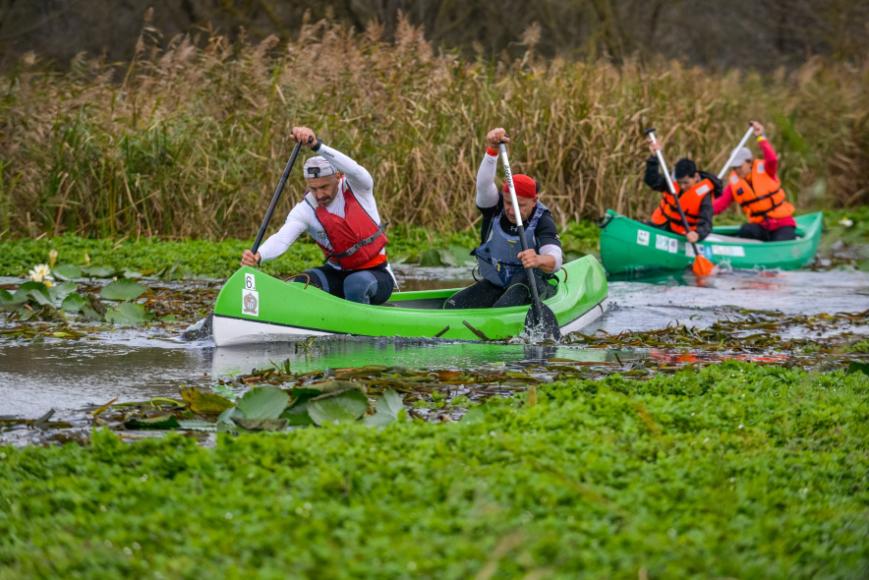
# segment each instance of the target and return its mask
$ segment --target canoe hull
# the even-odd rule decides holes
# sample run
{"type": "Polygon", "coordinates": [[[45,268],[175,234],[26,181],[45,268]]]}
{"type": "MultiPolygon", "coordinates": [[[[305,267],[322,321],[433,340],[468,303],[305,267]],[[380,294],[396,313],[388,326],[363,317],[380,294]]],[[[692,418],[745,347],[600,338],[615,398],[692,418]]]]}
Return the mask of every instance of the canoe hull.
{"type": "MultiPolygon", "coordinates": [[[[661,230],[608,210],[600,239],[601,261],[609,274],[638,274],[646,272],[666,270],[682,270],[691,266],[694,258],[693,248],[686,242],[684,237],[661,230]]],[[[806,266],[813,261],[820,241],[823,213],[817,212],[796,217],[798,239],[784,242],[758,242],[734,237],[739,226],[727,226],[715,227],[712,234],[698,245],[701,252],[715,264],[726,264],[735,269],[770,269],[793,270],[806,266]]]]}
{"type": "MultiPolygon", "coordinates": [[[[219,294],[214,308],[213,333],[215,343],[219,346],[288,340],[295,336],[317,336],[343,334],[378,337],[386,336],[472,340],[489,339],[498,340],[516,336],[522,332],[528,307],[446,310],[439,307],[441,303],[459,289],[395,293],[386,305],[374,306],[355,303],[335,297],[312,286],[283,281],[246,266],[237,271],[226,283],[219,294]]],[[[565,265],[559,275],[558,291],[546,303],[555,313],[563,332],[577,331],[591,323],[603,314],[607,290],[606,276],[600,263],[593,256],[586,256],[565,265]]]]}

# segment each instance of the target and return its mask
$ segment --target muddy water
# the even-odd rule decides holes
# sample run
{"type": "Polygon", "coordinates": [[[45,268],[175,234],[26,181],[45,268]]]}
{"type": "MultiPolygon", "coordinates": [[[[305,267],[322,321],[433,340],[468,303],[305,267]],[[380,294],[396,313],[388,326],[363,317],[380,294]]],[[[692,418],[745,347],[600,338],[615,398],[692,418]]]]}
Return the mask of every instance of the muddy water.
{"type": "MultiPolygon", "coordinates": [[[[81,420],[89,409],[115,399],[119,401],[144,400],[159,396],[177,397],[179,385],[210,385],[221,379],[287,361],[291,369],[298,372],[375,364],[413,368],[455,368],[520,367],[557,359],[560,364],[570,360],[579,365],[611,364],[614,359],[622,366],[646,356],[643,351],[591,349],[568,346],[542,347],[514,344],[453,343],[379,339],[331,339],[238,348],[215,348],[209,339],[185,343],[175,333],[153,328],[101,333],[79,341],[51,340],[36,343],[0,338],[0,417],[38,417],[54,408],[54,419],[81,420]]],[[[849,271],[801,272],[726,272],[702,282],[689,275],[611,282],[608,314],[585,333],[614,333],[660,329],[676,323],[701,328],[750,310],[777,310],[786,315],[869,311],[869,274],[849,271]]],[[[464,285],[463,270],[421,269],[399,271],[402,289],[464,285]]],[[[848,331],[869,337],[869,326],[859,323],[848,331]]],[[[17,429],[12,438],[21,443],[28,435],[17,429]]],[[[9,430],[0,433],[0,439],[11,439],[9,430]]],[[[805,330],[797,328],[783,331],[798,334],[805,330]]]]}

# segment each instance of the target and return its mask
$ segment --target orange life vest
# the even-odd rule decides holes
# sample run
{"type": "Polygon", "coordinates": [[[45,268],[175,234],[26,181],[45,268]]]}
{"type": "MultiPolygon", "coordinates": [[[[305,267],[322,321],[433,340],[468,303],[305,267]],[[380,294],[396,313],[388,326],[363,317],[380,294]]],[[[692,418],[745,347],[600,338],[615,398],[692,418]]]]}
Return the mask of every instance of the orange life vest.
{"type": "Polygon", "coordinates": [[[344,189],[344,218],[329,212],[322,205],[314,208],[317,219],[323,227],[332,249],[320,245],[326,259],[335,263],[345,270],[362,270],[372,268],[386,262],[388,256],[380,251],[387,245],[388,240],[380,225],[374,221],[356,199],[349,186],[344,189]]]}
{"type": "MultiPolygon", "coordinates": [[[[703,198],[714,190],[714,186],[711,180],[707,178],[697,183],[688,190],[681,194],[679,184],[674,182],[673,185],[691,231],[695,231],[700,218],[700,209],[703,198]]],[[[652,215],[651,220],[652,224],[659,227],[669,222],[669,227],[672,232],[682,235],[686,234],[674,196],[668,192],[663,192],[662,199],[652,215]]]]}
{"type": "Polygon", "coordinates": [[[750,223],[760,223],[769,218],[779,219],[792,216],[795,210],[792,204],[786,201],[786,195],[778,179],[774,179],[765,172],[763,161],[755,159],[752,166],[751,177],[751,184],[746,180],[738,176],[735,171],[731,173],[730,182],[731,191],[735,200],[741,207],[750,223]]]}

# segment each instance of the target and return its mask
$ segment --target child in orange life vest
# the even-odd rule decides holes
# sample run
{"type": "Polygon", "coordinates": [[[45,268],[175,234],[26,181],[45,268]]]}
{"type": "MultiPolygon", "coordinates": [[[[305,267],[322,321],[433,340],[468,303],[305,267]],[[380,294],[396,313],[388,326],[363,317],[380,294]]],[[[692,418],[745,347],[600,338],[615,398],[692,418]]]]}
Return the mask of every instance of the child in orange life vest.
{"type": "Polygon", "coordinates": [[[715,175],[697,169],[696,165],[692,160],[685,158],[679,160],[674,167],[675,175],[674,186],[690,229],[686,234],[675,200],[669,190],[665,177],[661,174],[657,158],[654,154],[660,147],[660,143],[650,143],[650,148],[653,154],[647,161],[644,181],[653,190],[662,192],[662,198],[648,223],[658,228],[686,236],[689,242],[694,243],[705,238],[712,230],[713,209],[712,198],[721,194],[721,183],[715,175]]]}
{"type": "Polygon", "coordinates": [[[763,161],[756,160],[749,149],[744,147],[738,151],[731,165],[732,171],[727,184],[720,198],[716,199],[713,205],[714,215],[721,213],[735,200],[741,207],[747,218],[749,223],[742,225],[737,235],[741,237],[769,241],[783,241],[795,239],[796,224],[793,218],[794,208],[786,199],[786,195],[777,176],[777,157],[772,145],[765,139],[763,125],[753,120],[751,124],[763,155],[763,161]]]}

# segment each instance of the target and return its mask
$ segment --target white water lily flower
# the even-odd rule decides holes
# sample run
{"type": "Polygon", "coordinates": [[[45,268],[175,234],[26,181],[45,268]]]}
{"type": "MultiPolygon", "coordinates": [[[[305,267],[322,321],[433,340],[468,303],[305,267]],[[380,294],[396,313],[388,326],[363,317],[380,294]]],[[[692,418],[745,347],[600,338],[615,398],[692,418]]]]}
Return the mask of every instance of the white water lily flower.
{"type": "Polygon", "coordinates": [[[839,222],[839,224],[847,228],[848,228],[852,227],[854,222],[850,219],[847,217],[843,217],[839,222]]]}
{"type": "Polygon", "coordinates": [[[47,264],[38,264],[28,272],[28,277],[31,281],[40,282],[50,288],[53,284],[53,279],[50,268],[47,264]]]}

